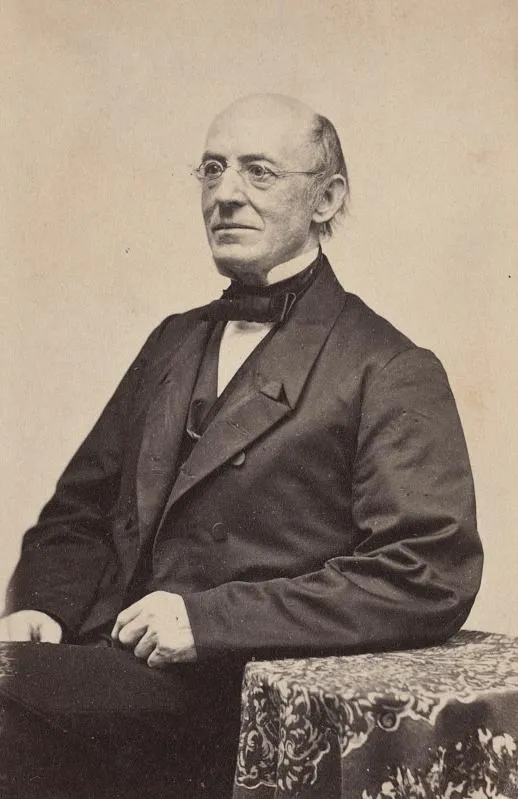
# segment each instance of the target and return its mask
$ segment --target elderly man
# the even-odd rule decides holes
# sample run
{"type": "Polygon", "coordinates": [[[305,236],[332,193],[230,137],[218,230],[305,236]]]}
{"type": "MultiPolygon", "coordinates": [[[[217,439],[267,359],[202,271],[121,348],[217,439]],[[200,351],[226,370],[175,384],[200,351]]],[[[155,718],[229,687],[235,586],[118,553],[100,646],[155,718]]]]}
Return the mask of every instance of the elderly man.
{"type": "MultiPolygon", "coordinates": [[[[433,354],[417,346],[339,285],[320,245],[346,204],[348,188],[347,172],[338,136],[331,123],[298,101],[278,95],[258,95],[239,100],[220,114],[211,126],[197,175],[202,185],[202,209],[209,243],[217,269],[232,281],[220,301],[167,319],[152,333],[92,431],[69,464],[36,525],[25,536],[21,558],[9,588],[8,614],[0,623],[2,640],[95,645],[47,647],[29,645],[14,647],[19,661],[52,665],[75,701],[44,700],[45,684],[27,696],[27,679],[12,678],[8,699],[48,718],[67,718],[70,728],[90,714],[95,735],[95,702],[105,702],[96,669],[120,679],[112,714],[111,742],[117,738],[120,710],[137,718],[140,705],[149,714],[157,702],[174,722],[161,730],[180,729],[185,708],[203,717],[203,706],[228,691],[235,709],[240,667],[248,658],[310,654],[346,653],[430,644],[445,639],[464,623],[479,585],[481,560],[470,471],[463,435],[445,373],[433,354]],[[77,664],[89,662],[92,671],[86,675],[77,664]]],[[[188,736],[182,732],[175,744],[180,752],[188,736]]]]}

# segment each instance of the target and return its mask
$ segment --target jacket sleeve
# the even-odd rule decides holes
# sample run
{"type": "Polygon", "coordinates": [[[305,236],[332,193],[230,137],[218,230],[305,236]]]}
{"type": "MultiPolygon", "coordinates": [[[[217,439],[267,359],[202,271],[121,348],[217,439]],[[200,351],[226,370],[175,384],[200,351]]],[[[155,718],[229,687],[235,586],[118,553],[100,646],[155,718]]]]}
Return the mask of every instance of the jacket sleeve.
{"type": "Polygon", "coordinates": [[[56,618],[70,634],[76,631],[96,598],[99,585],[107,580],[117,567],[111,536],[113,514],[119,497],[122,463],[126,440],[126,429],[131,409],[145,363],[162,326],[159,326],[151,335],[123,378],[99,419],[68,465],[58,482],[53,496],[43,509],[36,525],[27,531],[23,540],[20,559],[8,586],[6,608],[7,613],[22,609],[38,609],[56,618]]]}
{"type": "Polygon", "coordinates": [[[353,520],[360,542],[352,554],[337,555],[312,574],[253,583],[234,582],[184,597],[200,657],[208,657],[230,652],[259,657],[357,652],[434,643],[445,639],[463,626],[481,581],[482,551],[476,527],[473,485],[463,433],[445,372],[433,353],[412,347],[394,357],[365,382],[352,485],[353,520]]]}

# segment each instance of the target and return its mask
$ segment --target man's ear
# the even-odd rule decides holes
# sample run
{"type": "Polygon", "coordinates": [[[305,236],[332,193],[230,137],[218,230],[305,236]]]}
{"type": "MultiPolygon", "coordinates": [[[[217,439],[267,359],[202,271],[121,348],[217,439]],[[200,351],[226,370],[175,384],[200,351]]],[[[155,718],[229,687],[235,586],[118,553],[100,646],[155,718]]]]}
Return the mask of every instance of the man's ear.
{"type": "Polygon", "coordinates": [[[315,223],[320,224],[330,221],[338,212],[342,207],[346,199],[347,189],[344,177],[339,174],[334,174],[326,183],[324,187],[318,190],[316,205],[312,215],[312,219],[315,223]]]}

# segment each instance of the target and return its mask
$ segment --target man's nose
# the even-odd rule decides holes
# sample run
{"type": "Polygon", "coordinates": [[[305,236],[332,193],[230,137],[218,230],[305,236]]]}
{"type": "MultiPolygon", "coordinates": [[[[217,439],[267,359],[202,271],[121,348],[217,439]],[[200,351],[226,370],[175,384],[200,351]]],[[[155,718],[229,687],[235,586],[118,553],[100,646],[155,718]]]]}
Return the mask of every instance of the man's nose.
{"type": "Polygon", "coordinates": [[[245,182],[239,172],[234,168],[229,166],[224,171],[220,179],[214,188],[213,192],[213,196],[216,201],[222,203],[237,203],[242,204],[246,202],[246,187],[245,182]]]}

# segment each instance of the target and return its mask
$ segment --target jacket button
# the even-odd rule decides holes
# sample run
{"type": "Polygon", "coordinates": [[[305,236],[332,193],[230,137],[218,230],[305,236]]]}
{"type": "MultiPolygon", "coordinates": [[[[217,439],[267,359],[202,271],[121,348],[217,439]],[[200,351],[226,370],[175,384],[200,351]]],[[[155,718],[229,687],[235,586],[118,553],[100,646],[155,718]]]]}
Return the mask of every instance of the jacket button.
{"type": "Polygon", "coordinates": [[[225,526],[222,522],[216,522],[212,527],[211,533],[214,540],[217,541],[225,541],[228,536],[225,526]]]}
{"type": "Polygon", "coordinates": [[[242,466],[245,462],[246,458],[246,454],[242,451],[232,458],[231,461],[232,465],[237,467],[242,466]]]}

